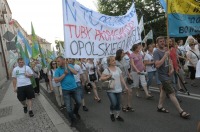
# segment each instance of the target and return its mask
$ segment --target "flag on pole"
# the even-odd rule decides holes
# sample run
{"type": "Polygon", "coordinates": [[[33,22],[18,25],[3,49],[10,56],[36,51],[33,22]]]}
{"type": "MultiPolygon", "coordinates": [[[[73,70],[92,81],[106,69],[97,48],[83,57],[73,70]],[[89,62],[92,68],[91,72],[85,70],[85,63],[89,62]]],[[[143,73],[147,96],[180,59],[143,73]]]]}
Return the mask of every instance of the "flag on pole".
{"type": "Polygon", "coordinates": [[[42,67],[43,68],[47,65],[43,52],[42,54],[42,49],[40,45],[39,43],[39,46],[40,55],[41,59],[42,67]]]}
{"type": "Polygon", "coordinates": [[[28,41],[19,30],[17,33],[18,41],[22,42],[26,47],[30,56],[32,56],[32,49],[28,41]]]}
{"type": "Polygon", "coordinates": [[[153,39],[153,31],[151,29],[148,34],[147,34],[143,40],[144,43],[146,43],[147,39],[153,39]]]}
{"type": "Polygon", "coordinates": [[[144,27],[143,16],[142,16],[138,25],[140,34],[141,34],[144,29],[144,27]]]}
{"type": "Polygon", "coordinates": [[[54,60],[55,58],[52,51],[49,51],[47,48],[47,58],[51,58],[49,59],[54,60]]]}
{"type": "Polygon", "coordinates": [[[187,36],[200,34],[200,27],[199,20],[200,16],[199,7],[200,2],[199,0],[160,0],[160,2],[162,6],[167,14],[168,20],[168,26],[169,36],[172,37],[185,37],[187,36]],[[169,8],[167,9],[166,10],[166,5],[168,4],[169,8]],[[168,2],[167,4],[166,1],[168,2]]]}
{"type": "MultiPolygon", "coordinates": [[[[28,55],[27,56],[27,52],[24,51],[21,44],[19,42],[17,36],[15,39],[16,46],[19,51],[20,56],[22,57],[25,63],[25,65],[28,65],[30,61],[28,55]]],[[[26,49],[26,48],[25,47],[25,49],[26,49]]]]}
{"type": "Polygon", "coordinates": [[[34,30],[32,23],[31,23],[32,37],[32,57],[33,59],[37,59],[38,58],[40,54],[39,49],[39,45],[37,41],[37,37],[34,30]]]}

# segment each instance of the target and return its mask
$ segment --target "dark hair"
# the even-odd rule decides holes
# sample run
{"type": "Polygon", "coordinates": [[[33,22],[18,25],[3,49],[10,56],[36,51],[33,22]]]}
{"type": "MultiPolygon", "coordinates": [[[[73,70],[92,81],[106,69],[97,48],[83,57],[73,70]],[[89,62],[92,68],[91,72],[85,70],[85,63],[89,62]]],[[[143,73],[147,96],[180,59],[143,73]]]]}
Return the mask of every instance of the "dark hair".
{"type": "Polygon", "coordinates": [[[63,56],[59,56],[55,59],[60,59],[64,60],[65,58],[63,56]]]}
{"type": "Polygon", "coordinates": [[[147,45],[147,46],[153,43],[153,40],[151,39],[147,39],[146,43],[147,45]]]}
{"type": "Polygon", "coordinates": [[[131,51],[134,51],[138,48],[139,44],[134,44],[131,49],[131,51]]]}
{"type": "Polygon", "coordinates": [[[120,61],[121,61],[122,57],[121,59],[121,55],[123,51],[123,49],[120,49],[116,51],[116,55],[115,60],[120,61]]]}
{"type": "MultiPolygon", "coordinates": [[[[52,67],[53,62],[57,62],[55,61],[51,61],[50,64],[50,69],[53,69],[53,65],[52,67]]],[[[57,69],[57,64],[56,67],[57,69]]]]}
{"type": "Polygon", "coordinates": [[[22,61],[23,61],[23,58],[21,57],[17,59],[17,62],[22,61]]]}

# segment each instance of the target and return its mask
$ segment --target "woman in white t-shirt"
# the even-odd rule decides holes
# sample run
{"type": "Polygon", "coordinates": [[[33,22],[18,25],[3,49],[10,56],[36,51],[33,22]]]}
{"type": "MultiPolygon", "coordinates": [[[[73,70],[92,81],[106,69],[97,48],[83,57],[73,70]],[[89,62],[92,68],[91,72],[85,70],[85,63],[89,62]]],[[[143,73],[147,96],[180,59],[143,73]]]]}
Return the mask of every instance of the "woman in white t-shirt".
{"type": "Polygon", "coordinates": [[[86,68],[88,72],[89,80],[89,81],[92,86],[92,87],[94,94],[94,98],[99,104],[101,101],[101,100],[98,95],[97,88],[95,82],[97,82],[98,78],[97,74],[98,70],[99,70],[94,62],[94,59],[90,58],[89,58],[87,63],[86,64],[86,68]]]}
{"type": "Polygon", "coordinates": [[[88,94],[90,94],[90,90],[91,92],[90,88],[88,88],[86,84],[88,83],[88,74],[87,70],[86,65],[87,60],[85,58],[81,58],[79,59],[80,61],[80,66],[83,72],[82,77],[82,84],[88,94]]]}
{"type": "Polygon", "coordinates": [[[153,77],[155,77],[157,85],[159,85],[161,88],[161,82],[159,81],[157,72],[155,67],[155,63],[153,57],[153,45],[151,44],[147,46],[147,48],[148,52],[145,54],[144,59],[144,63],[146,67],[146,72],[148,73],[147,88],[150,94],[149,87],[151,85],[153,77]]]}
{"type": "Polygon", "coordinates": [[[54,81],[54,77],[55,71],[57,67],[57,65],[56,61],[51,61],[50,65],[50,69],[48,75],[50,86],[54,88],[51,89],[53,89],[55,94],[56,100],[58,104],[58,107],[59,105],[60,109],[63,109],[64,107],[64,102],[62,92],[60,81],[59,83],[57,83],[54,81]]]}
{"type": "Polygon", "coordinates": [[[189,45],[191,49],[192,50],[187,51],[187,54],[186,54],[188,61],[189,61],[187,65],[190,72],[190,79],[192,80],[191,85],[191,86],[196,87],[197,85],[195,83],[196,66],[198,61],[200,57],[199,49],[197,49],[195,48],[195,44],[194,40],[192,41],[193,40],[189,41],[189,45]]]}
{"type": "Polygon", "coordinates": [[[116,66],[116,64],[115,57],[108,57],[107,60],[108,68],[106,68],[103,72],[101,77],[100,80],[104,81],[110,79],[108,78],[113,78],[115,81],[115,85],[114,89],[108,90],[107,93],[109,99],[111,104],[110,107],[110,117],[112,121],[115,121],[116,118],[119,121],[124,121],[124,119],[123,118],[118,115],[120,115],[121,105],[121,99],[122,87],[121,82],[124,86],[126,91],[128,91],[128,88],[126,84],[122,75],[122,72],[119,67],[116,66]],[[116,116],[114,116],[114,111],[116,111],[116,116]]]}

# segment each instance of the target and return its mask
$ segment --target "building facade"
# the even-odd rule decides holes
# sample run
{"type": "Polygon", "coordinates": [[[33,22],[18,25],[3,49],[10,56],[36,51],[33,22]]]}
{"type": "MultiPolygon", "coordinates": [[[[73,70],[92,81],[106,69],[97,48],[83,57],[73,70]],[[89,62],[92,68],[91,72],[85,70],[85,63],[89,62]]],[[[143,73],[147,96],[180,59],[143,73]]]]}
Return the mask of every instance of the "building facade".
{"type": "Polygon", "coordinates": [[[0,0],[0,87],[5,81],[5,80],[9,79],[10,75],[10,70],[8,66],[9,60],[9,53],[7,47],[9,44],[13,39],[14,30],[12,28],[9,24],[12,18],[12,13],[8,4],[6,0],[0,0]]]}

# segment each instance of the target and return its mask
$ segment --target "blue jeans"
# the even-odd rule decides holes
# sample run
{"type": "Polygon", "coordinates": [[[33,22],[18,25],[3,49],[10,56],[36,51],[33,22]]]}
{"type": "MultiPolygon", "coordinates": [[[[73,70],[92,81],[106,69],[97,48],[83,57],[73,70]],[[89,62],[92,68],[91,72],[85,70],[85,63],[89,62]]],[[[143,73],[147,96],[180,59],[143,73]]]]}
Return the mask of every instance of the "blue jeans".
{"type": "Polygon", "coordinates": [[[83,87],[82,88],[81,82],[76,82],[76,83],[78,87],[78,91],[81,97],[82,100],[84,98],[83,87]]]}
{"type": "Polygon", "coordinates": [[[121,107],[120,109],[121,103],[121,93],[119,93],[107,92],[108,97],[111,103],[110,108],[111,112],[112,111],[116,110],[114,111],[120,111],[121,107]]]}
{"type": "Polygon", "coordinates": [[[76,89],[70,90],[62,90],[63,94],[64,101],[67,109],[67,112],[71,120],[71,121],[75,120],[75,118],[74,114],[78,114],[78,111],[81,105],[81,98],[80,93],[77,88],[76,89]],[[72,103],[72,98],[74,99],[75,103],[74,109],[72,110],[74,103],[72,103]]]}
{"type": "Polygon", "coordinates": [[[152,84],[152,80],[154,76],[155,77],[157,85],[161,85],[161,83],[159,79],[158,80],[158,75],[157,71],[151,71],[153,72],[148,72],[148,77],[147,84],[147,88],[150,88],[148,87],[152,84]]]}

